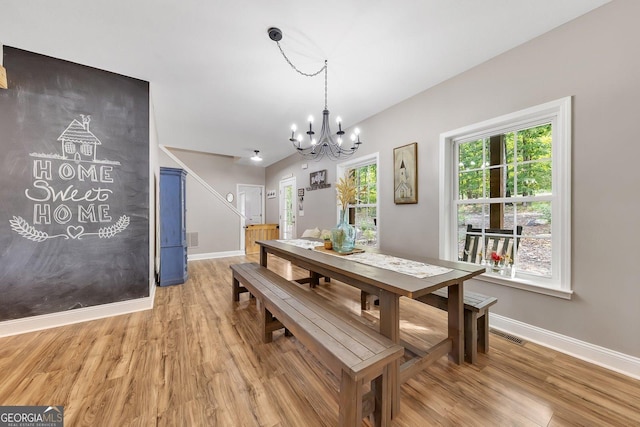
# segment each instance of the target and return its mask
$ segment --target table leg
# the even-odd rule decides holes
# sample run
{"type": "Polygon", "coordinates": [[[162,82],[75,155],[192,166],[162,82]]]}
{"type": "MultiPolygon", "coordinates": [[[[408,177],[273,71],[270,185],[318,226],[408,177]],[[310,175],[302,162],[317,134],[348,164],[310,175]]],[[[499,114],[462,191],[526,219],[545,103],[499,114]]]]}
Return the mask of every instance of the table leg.
{"type": "Polygon", "coordinates": [[[462,282],[448,287],[448,301],[447,305],[448,313],[448,338],[452,340],[452,348],[449,354],[452,360],[457,364],[461,364],[464,357],[464,322],[463,318],[464,310],[463,287],[462,282]]]}
{"type": "Polygon", "coordinates": [[[266,267],[267,267],[267,252],[265,247],[264,246],[260,246],[260,262],[261,266],[266,267]]]}
{"type": "Polygon", "coordinates": [[[310,271],[310,287],[313,288],[314,288],[319,285],[319,281],[321,276],[320,274],[313,271],[310,271]]]}
{"type": "MultiPolygon", "coordinates": [[[[389,338],[396,343],[400,343],[400,335],[399,302],[400,296],[381,289],[379,297],[380,322],[379,323],[380,333],[389,338]]],[[[400,412],[400,365],[399,361],[394,361],[390,367],[389,374],[389,381],[392,389],[391,406],[391,410],[392,418],[400,412]]]]}

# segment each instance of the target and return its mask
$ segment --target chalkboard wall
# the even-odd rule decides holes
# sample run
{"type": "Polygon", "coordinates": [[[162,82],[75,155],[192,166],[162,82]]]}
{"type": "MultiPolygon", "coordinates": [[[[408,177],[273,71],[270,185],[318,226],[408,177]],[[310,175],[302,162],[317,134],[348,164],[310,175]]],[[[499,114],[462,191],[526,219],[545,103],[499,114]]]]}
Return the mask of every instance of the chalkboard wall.
{"type": "Polygon", "coordinates": [[[9,320],[149,296],[149,82],[5,46],[4,51],[4,66],[7,70],[9,89],[0,92],[0,320],[9,320]]]}

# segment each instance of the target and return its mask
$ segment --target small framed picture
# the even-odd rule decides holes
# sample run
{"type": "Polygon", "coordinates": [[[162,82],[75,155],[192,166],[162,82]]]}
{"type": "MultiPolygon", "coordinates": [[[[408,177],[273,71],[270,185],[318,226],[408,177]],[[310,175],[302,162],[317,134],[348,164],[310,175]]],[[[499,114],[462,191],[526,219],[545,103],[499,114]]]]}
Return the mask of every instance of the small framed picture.
{"type": "Polygon", "coordinates": [[[414,142],[400,147],[394,148],[394,204],[414,204],[418,203],[418,177],[417,154],[417,143],[414,142]]]}
{"type": "Polygon", "coordinates": [[[310,187],[313,188],[321,188],[326,185],[327,177],[327,169],[319,171],[310,173],[310,187]]]}

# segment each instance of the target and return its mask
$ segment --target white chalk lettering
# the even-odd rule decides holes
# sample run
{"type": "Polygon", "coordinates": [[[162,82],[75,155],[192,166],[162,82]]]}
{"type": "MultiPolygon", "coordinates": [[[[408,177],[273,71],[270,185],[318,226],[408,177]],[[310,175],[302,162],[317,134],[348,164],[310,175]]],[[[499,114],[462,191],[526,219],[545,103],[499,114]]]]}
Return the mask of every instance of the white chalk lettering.
{"type": "Polygon", "coordinates": [[[51,210],[50,205],[46,204],[43,205],[39,204],[34,204],[34,224],[50,224],[51,210]]]}
{"type": "Polygon", "coordinates": [[[76,173],[74,167],[67,163],[62,163],[64,164],[61,164],[58,170],[58,174],[61,179],[66,180],[70,180],[75,178],[76,173]]]}
{"type": "MultiPolygon", "coordinates": [[[[75,165],[67,163],[62,163],[58,169],[58,176],[63,180],[68,181],[76,178],[80,181],[103,182],[108,183],[112,183],[113,179],[111,175],[113,168],[112,166],[101,166],[97,169],[95,165],[86,166],[82,164],[75,165]]],[[[40,160],[36,160],[34,163],[34,178],[42,178],[35,175],[35,163],[40,160]]],[[[49,176],[47,179],[51,180],[50,171],[50,164],[49,166],[49,176]]]]}
{"type": "Polygon", "coordinates": [[[100,169],[100,181],[106,183],[113,183],[113,179],[111,175],[112,170],[113,172],[113,167],[111,166],[101,166],[100,169]]]}
{"type": "Polygon", "coordinates": [[[36,243],[40,243],[50,239],[63,239],[69,241],[79,241],[89,236],[109,239],[126,230],[130,223],[130,217],[126,215],[119,215],[119,219],[109,226],[100,225],[93,229],[85,224],[90,223],[110,223],[114,220],[111,214],[109,199],[116,190],[108,189],[119,179],[114,167],[122,165],[119,161],[98,157],[97,151],[103,144],[89,129],[90,116],[81,114],[83,120],[73,119],[59,137],[50,139],[57,148],[56,152],[39,151],[28,154],[34,157],[31,172],[33,182],[24,191],[25,198],[32,203],[33,222],[29,222],[18,214],[9,219],[10,228],[24,238],[36,243]]]}
{"type": "Polygon", "coordinates": [[[81,205],[78,205],[78,222],[84,223],[91,222],[96,222],[96,213],[94,204],[89,204],[86,208],[81,205]]]}
{"type": "Polygon", "coordinates": [[[100,222],[109,222],[113,219],[112,218],[109,214],[109,205],[103,204],[98,206],[100,222]]]}
{"type": "Polygon", "coordinates": [[[81,181],[85,181],[86,178],[91,178],[89,179],[93,182],[97,182],[98,180],[97,172],[95,166],[96,165],[92,165],[88,168],[85,168],[82,164],[78,164],[78,179],[81,181]]]}
{"type": "Polygon", "coordinates": [[[41,191],[41,193],[30,193],[29,189],[25,189],[25,196],[32,201],[42,202],[51,201],[55,202],[58,201],[62,202],[71,201],[78,202],[85,201],[89,202],[100,201],[106,201],[113,191],[109,189],[95,188],[88,190],[83,194],[78,190],[73,188],[73,185],[69,185],[65,190],[57,191],[50,186],[49,183],[43,180],[34,180],[33,185],[36,189],[41,191]]]}
{"type": "Polygon", "coordinates": [[[72,218],[72,213],[71,209],[67,206],[63,204],[60,204],[54,211],[54,220],[59,224],[65,224],[71,220],[72,218]]]}
{"type": "Polygon", "coordinates": [[[90,204],[84,208],[82,205],[78,205],[78,222],[84,223],[91,222],[91,223],[98,222],[108,222],[112,219],[109,213],[109,205],[98,205],[97,210],[95,204],[90,204]]]}
{"type": "Polygon", "coordinates": [[[47,160],[46,161],[42,160],[35,160],[33,164],[33,174],[34,178],[39,179],[45,179],[50,180],[52,179],[51,170],[51,161],[47,160]]]}

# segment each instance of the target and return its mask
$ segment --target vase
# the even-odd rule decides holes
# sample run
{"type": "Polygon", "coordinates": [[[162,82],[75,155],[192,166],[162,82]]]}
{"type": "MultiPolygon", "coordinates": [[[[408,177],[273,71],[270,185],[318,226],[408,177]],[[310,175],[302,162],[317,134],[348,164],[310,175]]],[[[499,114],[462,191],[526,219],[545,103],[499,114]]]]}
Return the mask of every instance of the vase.
{"type": "Polygon", "coordinates": [[[348,210],[343,210],[340,214],[340,221],[335,228],[331,229],[331,239],[333,250],[339,253],[347,253],[353,251],[355,245],[356,231],[354,227],[348,223],[348,210]]]}

